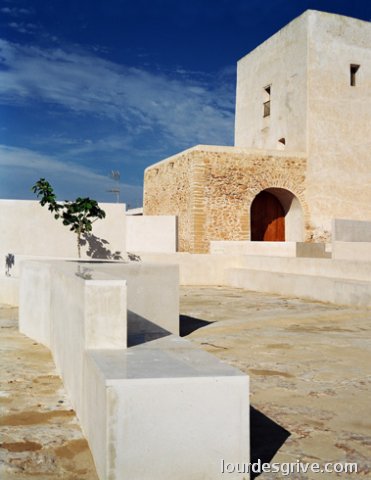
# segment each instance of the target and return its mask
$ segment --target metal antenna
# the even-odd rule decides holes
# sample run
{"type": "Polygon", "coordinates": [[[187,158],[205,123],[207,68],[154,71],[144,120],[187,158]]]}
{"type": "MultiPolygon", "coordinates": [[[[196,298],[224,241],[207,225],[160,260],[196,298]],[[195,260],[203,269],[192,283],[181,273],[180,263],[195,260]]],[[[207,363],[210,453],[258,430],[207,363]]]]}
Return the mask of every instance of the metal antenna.
{"type": "Polygon", "coordinates": [[[116,196],[116,202],[119,203],[120,195],[120,173],[117,169],[117,171],[112,170],[110,174],[109,175],[110,178],[116,182],[118,186],[112,189],[107,190],[107,192],[114,193],[116,196]]]}

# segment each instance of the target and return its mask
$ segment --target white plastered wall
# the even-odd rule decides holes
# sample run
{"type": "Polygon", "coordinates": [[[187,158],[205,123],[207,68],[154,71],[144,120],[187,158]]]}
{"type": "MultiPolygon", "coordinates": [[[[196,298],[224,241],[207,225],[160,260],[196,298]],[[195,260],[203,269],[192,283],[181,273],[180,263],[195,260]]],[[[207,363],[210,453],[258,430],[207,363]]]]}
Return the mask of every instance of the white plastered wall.
{"type": "MultiPolygon", "coordinates": [[[[0,200],[0,253],[5,255],[9,253],[16,254],[38,256],[65,257],[77,257],[77,246],[76,235],[63,225],[61,220],[55,220],[53,214],[45,207],[41,207],[38,201],[8,200],[0,200]]],[[[92,233],[97,237],[108,242],[105,246],[111,253],[118,251],[122,253],[126,252],[125,239],[125,204],[102,203],[98,205],[106,212],[106,219],[94,221],[92,233]]],[[[82,258],[87,258],[86,248],[82,247],[82,258]]]]}
{"type": "Polygon", "coordinates": [[[285,146],[281,142],[280,149],[306,152],[306,131],[307,114],[306,110],[307,92],[307,15],[303,14],[240,60],[237,65],[237,78],[235,132],[235,146],[276,150],[280,139],[285,139],[285,146]],[[265,88],[270,85],[270,116],[263,117],[263,102],[267,100],[265,88]]]}
{"type": "Polygon", "coordinates": [[[177,220],[175,216],[136,216],[126,215],[126,247],[129,252],[142,252],[165,253],[175,253],[177,248],[176,242],[177,236],[177,220]]]}
{"type": "Polygon", "coordinates": [[[345,218],[357,220],[371,220],[371,28],[371,23],[347,17],[320,12],[309,11],[308,19],[308,144],[307,199],[310,206],[313,225],[319,229],[331,231],[331,218],[345,218]],[[361,65],[356,75],[356,86],[350,86],[350,64],[361,65]]]}

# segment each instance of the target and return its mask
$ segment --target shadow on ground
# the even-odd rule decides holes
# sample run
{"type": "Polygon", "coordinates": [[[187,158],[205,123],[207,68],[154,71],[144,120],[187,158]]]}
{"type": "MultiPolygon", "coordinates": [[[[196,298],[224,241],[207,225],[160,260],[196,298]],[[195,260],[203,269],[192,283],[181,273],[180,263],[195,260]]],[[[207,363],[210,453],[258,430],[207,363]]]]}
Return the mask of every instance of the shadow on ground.
{"type": "Polygon", "coordinates": [[[179,328],[180,336],[182,337],[186,336],[190,334],[194,331],[206,326],[214,322],[211,322],[199,319],[185,315],[180,315],[179,320],[179,328]]]}
{"type": "MultiPolygon", "coordinates": [[[[257,463],[259,459],[261,464],[270,462],[277,452],[282,446],[290,435],[290,432],[285,429],[268,417],[256,409],[250,405],[250,464],[257,463]]],[[[180,336],[186,336],[197,330],[210,324],[211,322],[185,315],[180,315],[180,336]]],[[[252,480],[260,475],[260,473],[251,472],[251,478],[252,480]]]]}
{"type": "MultiPolygon", "coordinates": [[[[251,464],[256,463],[260,459],[261,464],[265,463],[269,463],[277,452],[285,442],[290,435],[290,432],[285,429],[252,406],[250,406],[250,434],[251,464]]],[[[258,477],[260,473],[251,473],[251,479],[258,477]]]]}

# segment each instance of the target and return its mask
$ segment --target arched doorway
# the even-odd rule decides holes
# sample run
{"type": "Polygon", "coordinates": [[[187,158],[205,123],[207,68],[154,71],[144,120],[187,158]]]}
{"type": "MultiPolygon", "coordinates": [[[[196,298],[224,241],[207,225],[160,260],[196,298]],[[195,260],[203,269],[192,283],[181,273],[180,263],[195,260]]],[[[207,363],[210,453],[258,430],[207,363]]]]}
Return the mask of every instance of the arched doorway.
{"type": "Polygon", "coordinates": [[[273,187],[261,191],[254,199],[251,205],[250,211],[251,233],[251,241],[294,241],[299,242],[303,241],[304,234],[303,213],[302,208],[298,199],[295,195],[286,189],[273,187]]]}
{"type": "Polygon", "coordinates": [[[285,212],[279,200],[272,194],[266,191],[261,191],[255,198],[251,206],[251,241],[285,241],[285,212]]]}

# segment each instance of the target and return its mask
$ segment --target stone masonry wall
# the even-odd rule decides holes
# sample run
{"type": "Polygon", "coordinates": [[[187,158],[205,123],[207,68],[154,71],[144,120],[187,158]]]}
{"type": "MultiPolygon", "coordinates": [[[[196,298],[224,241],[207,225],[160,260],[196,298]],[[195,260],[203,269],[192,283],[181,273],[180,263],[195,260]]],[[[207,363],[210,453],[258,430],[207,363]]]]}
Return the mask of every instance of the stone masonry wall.
{"type": "Polygon", "coordinates": [[[193,162],[192,155],[181,154],[161,162],[150,167],[145,170],[144,179],[144,204],[143,202],[144,215],[174,215],[178,216],[178,251],[190,251],[192,240],[191,228],[192,196],[191,182],[193,162]]]}
{"type": "Polygon", "coordinates": [[[144,202],[144,214],[178,214],[179,237],[179,251],[198,253],[208,252],[210,240],[248,240],[250,236],[250,209],[252,201],[259,192],[265,189],[274,187],[287,189],[297,197],[303,210],[305,234],[305,239],[310,240],[311,228],[309,221],[309,209],[304,195],[305,185],[306,157],[300,154],[261,151],[231,147],[198,146],[148,168],[145,173],[144,202]]]}

